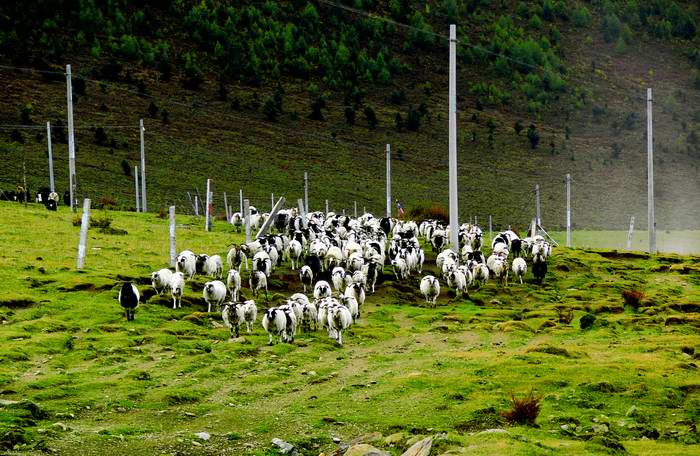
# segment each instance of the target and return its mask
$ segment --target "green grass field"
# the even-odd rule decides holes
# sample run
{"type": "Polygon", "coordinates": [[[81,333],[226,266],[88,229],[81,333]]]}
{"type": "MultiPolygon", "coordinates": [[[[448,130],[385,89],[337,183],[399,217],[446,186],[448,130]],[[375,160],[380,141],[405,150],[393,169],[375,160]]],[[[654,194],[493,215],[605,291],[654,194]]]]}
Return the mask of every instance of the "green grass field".
{"type": "MultiPolygon", "coordinates": [[[[0,444],[6,453],[98,455],[206,454],[275,455],[269,441],[275,436],[295,444],[303,455],[333,454],[335,436],[345,441],[371,433],[373,444],[398,456],[416,436],[440,434],[431,454],[609,454],[686,455],[695,452],[700,441],[695,425],[700,419],[700,378],[697,367],[700,345],[700,257],[666,254],[655,256],[575,249],[556,248],[544,287],[527,282],[502,288],[493,283],[471,293],[471,299],[454,299],[443,290],[436,309],[426,309],[418,292],[418,278],[398,284],[389,273],[364,305],[363,314],[339,348],[323,332],[299,335],[295,343],[270,346],[258,320],[254,333],[231,341],[217,314],[207,314],[201,297],[202,277],[188,283],[182,309],[172,310],[168,299],[152,297],[138,308],[135,321],[127,323],[116,300],[120,279],[136,279],[142,292],[149,288],[148,274],[168,264],[168,221],[151,214],[108,212],[113,226],[129,232],[121,236],[90,231],[85,270],[76,273],[75,264],[79,228],[72,226],[72,214],[0,202],[0,360],[0,444]],[[497,413],[509,409],[511,393],[519,397],[531,391],[543,398],[536,426],[507,425],[497,413]],[[625,306],[620,292],[631,288],[646,293],[638,309],[625,306]],[[592,328],[580,330],[580,318],[588,313],[596,317],[592,328]],[[194,433],[204,431],[212,434],[209,441],[198,440],[194,433]],[[569,308],[573,313],[570,323],[560,321],[569,308]],[[479,434],[490,428],[503,428],[506,432],[479,434]]],[[[242,239],[222,222],[215,222],[213,233],[204,233],[202,219],[178,217],[177,250],[225,254],[229,243],[242,239]]],[[[297,290],[297,276],[284,267],[273,275],[271,306],[297,290]]]]}

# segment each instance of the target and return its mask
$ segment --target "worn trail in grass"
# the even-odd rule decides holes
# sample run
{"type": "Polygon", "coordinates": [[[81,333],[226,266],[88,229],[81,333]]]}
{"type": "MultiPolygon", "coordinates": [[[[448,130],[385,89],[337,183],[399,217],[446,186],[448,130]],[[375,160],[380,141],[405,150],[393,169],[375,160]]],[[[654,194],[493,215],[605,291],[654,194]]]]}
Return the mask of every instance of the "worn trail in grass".
{"type": "MultiPolygon", "coordinates": [[[[631,454],[689,454],[700,439],[694,426],[700,416],[700,383],[697,370],[700,299],[700,258],[556,249],[545,286],[511,284],[507,289],[491,284],[472,292],[469,300],[442,293],[436,309],[426,309],[417,291],[419,278],[397,284],[388,272],[374,295],[369,295],[361,318],[346,337],[345,347],[338,347],[322,332],[299,335],[295,343],[270,347],[258,321],[254,334],[231,340],[218,315],[205,313],[201,295],[202,277],[188,284],[182,309],[172,310],[168,299],[146,292],[147,302],[139,308],[135,322],[127,323],[115,299],[119,279],[134,278],[145,292],[150,271],[168,265],[167,221],[152,214],[106,213],[127,235],[117,236],[90,231],[86,271],[78,273],[73,269],[78,233],[68,212],[51,213],[0,203],[0,240],[6,252],[0,259],[0,399],[0,424],[5,450],[29,453],[53,449],[62,454],[274,454],[268,442],[276,436],[294,443],[306,456],[334,449],[333,436],[345,441],[376,430],[383,437],[373,443],[399,455],[413,436],[443,433],[432,454],[469,448],[470,454],[604,454],[623,447],[631,454]],[[509,409],[510,395],[522,396],[531,391],[543,398],[537,427],[508,426],[497,412],[509,409]],[[639,307],[625,306],[620,293],[631,288],[646,293],[639,307]],[[579,329],[584,314],[596,317],[590,329],[579,329]],[[502,427],[507,433],[478,434],[485,429],[502,427]],[[199,441],[194,432],[209,431],[211,440],[199,441]],[[37,410],[20,401],[25,399],[39,405],[37,410]]],[[[211,234],[203,231],[202,220],[182,216],[178,220],[178,250],[225,254],[228,244],[241,238],[220,221],[211,234]]],[[[298,288],[295,274],[284,267],[273,275],[270,305],[276,304],[298,288]]]]}

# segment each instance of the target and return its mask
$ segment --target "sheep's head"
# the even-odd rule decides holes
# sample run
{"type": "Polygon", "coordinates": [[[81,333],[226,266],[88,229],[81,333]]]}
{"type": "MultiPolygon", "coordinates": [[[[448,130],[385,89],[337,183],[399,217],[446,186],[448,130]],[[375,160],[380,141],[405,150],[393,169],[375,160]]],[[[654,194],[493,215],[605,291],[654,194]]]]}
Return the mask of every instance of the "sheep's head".
{"type": "Polygon", "coordinates": [[[204,288],[208,293],[212,293],[214,289],[214,286],[212,282],[207,282],[204,287],[204,288]]]}
{"type": "Polygon", "coordinates": [[[157,272],[153,272],[151,275],[152,281],[157,281],[159,278],[159,273],[157,272]]]}

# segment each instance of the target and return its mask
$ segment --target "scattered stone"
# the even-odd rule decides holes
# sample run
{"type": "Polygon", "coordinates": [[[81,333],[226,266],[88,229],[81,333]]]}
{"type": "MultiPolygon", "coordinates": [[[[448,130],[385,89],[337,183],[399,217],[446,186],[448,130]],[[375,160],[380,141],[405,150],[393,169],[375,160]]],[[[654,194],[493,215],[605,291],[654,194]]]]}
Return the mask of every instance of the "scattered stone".
{"type": "Polygon", "coordinates": [[[510,433],[506,430],[501,428],[496,428],[492,429],[487,429],[477,433],[476,436],[480,435],[499,434],[508,434],[510,433]]]}
{"type": "Polygon", "coordinates": [[[337,444],[341,442],[341,439],[338,437],[334,437],[333,436],[332,441],[337,444]]]}
{"type": "Polygon", "coordinates": [[[198,447],[202,445],[200,442],[197,441],[193,441],[191,442],[193,446],[197,446],[198,447]]]}
{"type": "Polygon", "coordinates": [[[207,441],[211,438],[211,435],[209,433],[205,432],[197,432],[199,433],[195,433],[195,436],[202,440],[207,441]]]}
{"type": "Polygon", "coordinates": [[[188,417],[196,417],[196,414],[195,414],[191,412],[185,412],[184,415],[188,417]]]}
{"type": "Polygon", "coordinates": [[[429,437],[419,441],[414,444],[407,450],[401,456],[429,456],[432,447],[433,439],[429,437]]]}
{"type": "Polygon", "coordinates": [[[374,432],[373,433],[365,434],[355,438],[348,443],[348,447],[361,443],[372,443],[381,441],[383,436],[380,432],[374,432]]]}
{"type": "Polygon", "coordinates": [[[220,323],[216,322],[218,321],[212,320],[210,319],[211,324],[213,328],[219,329],[224,327],[224,325],[220,323]]]}
{"type": "Polygon", "coordinates": [[[517,331],[518,330],[530,332],[534,332],[534,330],[526,323],[522,321],[508,321],[506,322],[498,323],[493,326],[494,330],[505,332],[517,331]]]}
{"type": "Polygon", "coordinates": [[[289,443],[278,438],[272,438],[272,444],[278,448],[281,454],[288,454],[292,455],[298,454],[295,449],[293,445],[289,443]]]}
{"type": "Polygon", "coordinates": [[[589,314],[584,314],[580,319],[580,328],[583,330],[590,328],[594,323],[596,319],[597,318],[593,315],[589,314]]]}
{"type": "Polygon", "coordinates": [[[359,444],[351,446],[345,453],[344,456],[391,456],[390,453],[380,450],[373,446],[368,444],[359,444]]]}
{"type": "Polygon", "coordinates": [[[609,429],[607,424],[593,424],[592,427],[594,433],[599,434],[603,434],[608,433],[609,429]]]}
{"type": "Polygon", "coordinates": [[[52,425],[55,428],[57,428],[63,431],[67,431],[68,430],[68,426],[62,422],[57,422],[52,425]]]}
{"type": "Polygon", "coordinates": [[[401,432],[397,432],[388,436],[384,439],[384,443],[389,446],[396,446],[402,443],[407,437],[406,433],[401,432]]]}
{"type": "Polygon", "coordinates": [[[626,417],[636,417],[639,411],[638,407],[636,405],[632,405],[627,411],[626,413],[626,417]]]}
{"type": "Polygon", "coordinates": [[[547,328],[554,327],[556,326],[556,323],[554,321],[550,320],[546,320],[539,326],[538,331],[541,331],[547,328]]]}

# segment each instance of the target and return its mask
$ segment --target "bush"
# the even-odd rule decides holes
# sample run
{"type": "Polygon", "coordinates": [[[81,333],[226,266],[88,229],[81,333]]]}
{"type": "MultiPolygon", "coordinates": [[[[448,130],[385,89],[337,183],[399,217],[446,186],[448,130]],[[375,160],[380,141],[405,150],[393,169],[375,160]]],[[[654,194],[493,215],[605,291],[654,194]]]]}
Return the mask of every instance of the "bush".
{"type": "Polygon", "coordinates": [[[572,16],[572,21],[575,26],[580,28],[587,27],[591,21],[591,17],[590,13],[587,8],[583,4],[579,7],[574,9],[572,16]]]}
{"type": "Polygon", "coordinates": [[[449,223],[449,214],[446,208],[437,204],[437,203],[425,201],[421,201],[408,208],[407,213],[409,218],[419,223],[425,220],[438,220],[449,223]]]}
{"type": "Polygon", "coordinates": [[[373,130],[377,127],[378,123],[378,118],[377,120],[376,114],[374,110],[371,106],[366,106],[364,110],[364,114],[366,119],[368,123],[369,128],[373,130]]]}
{"type": "Polygon", "coordinates": [[[274,122],[277,120],[279,113],[273,97],[269,96],[271,97],[267,97],[263,105],[263,112],[268,120],[274,122]]]}
{"type": "Polygon", "coordinates": [[[590,328],[594,323],[596,319],[597,318],[593,315],[589,314],[584,314],[580,319],[580,328],[583,330],[590,328]]]}
{"type": "Polygon", "coordinates": [[[411,105],[408,111],[405,124],[406,128],[411,131],[417,131],[420,129],[422,117],[419,111],[417,110],[411,105]]]}
{"type": "Polygon", "coordinates": [[[533,396],[532,390],[529,394],[520,399],[511,394],[511,410],[500,413],[509,423],[514,424],[533,426],[540,411],[541,401],[542,397],[533,396]]]}
{"type": "Polygon", "coordinates": [[[640,306],[643,299],[645,295],[643,292],[636,290],[625,290],[622,292],[622,296],[626,305],[636,309],[640,306]]]}
{"type": "Polygon", "coordinates": [[[527,135],[527,137],[530,143],[531,149],[535,149],[539,143],[540,139],[540,137],[536,130],[535,124],[531,124],[528,128],[527,135]]]}
{"type": "Polygon", "coordinates": [[[122,160],[121,163],[121,165],[123,172],[125,176],[130,177],[132,172],[131,167],[127,161],[126,160],[122,160]]]}
{"type": "Polygon", "coordinates": [[[116,209],[117,207],[117,201],[115,198],[111,197],[104,196],[98,198],[96,204],[96,208],[99,209],[116,209]]]}
{"type": "Polygon", "coordinates": [[[568,308],[560,307],[556,308],[556,309],[558,320],[561,323],[569,325],[573,319],[574,314],[572,309],[568,308]]]}
{"type": "Polygon", "coordinates": [[[355,124],[356,116],[356,110],[349,106],[345,108],[344,116],[345,114],[346,123],[349,125],[353,125],[355,124]]]}
{"type": "Polygon", "coordinates": [[[108,137],[103,127],[99,127],[94,131],[95,141],[96,145],[100,146],[104,146],[108,141],[108,137]]]}

